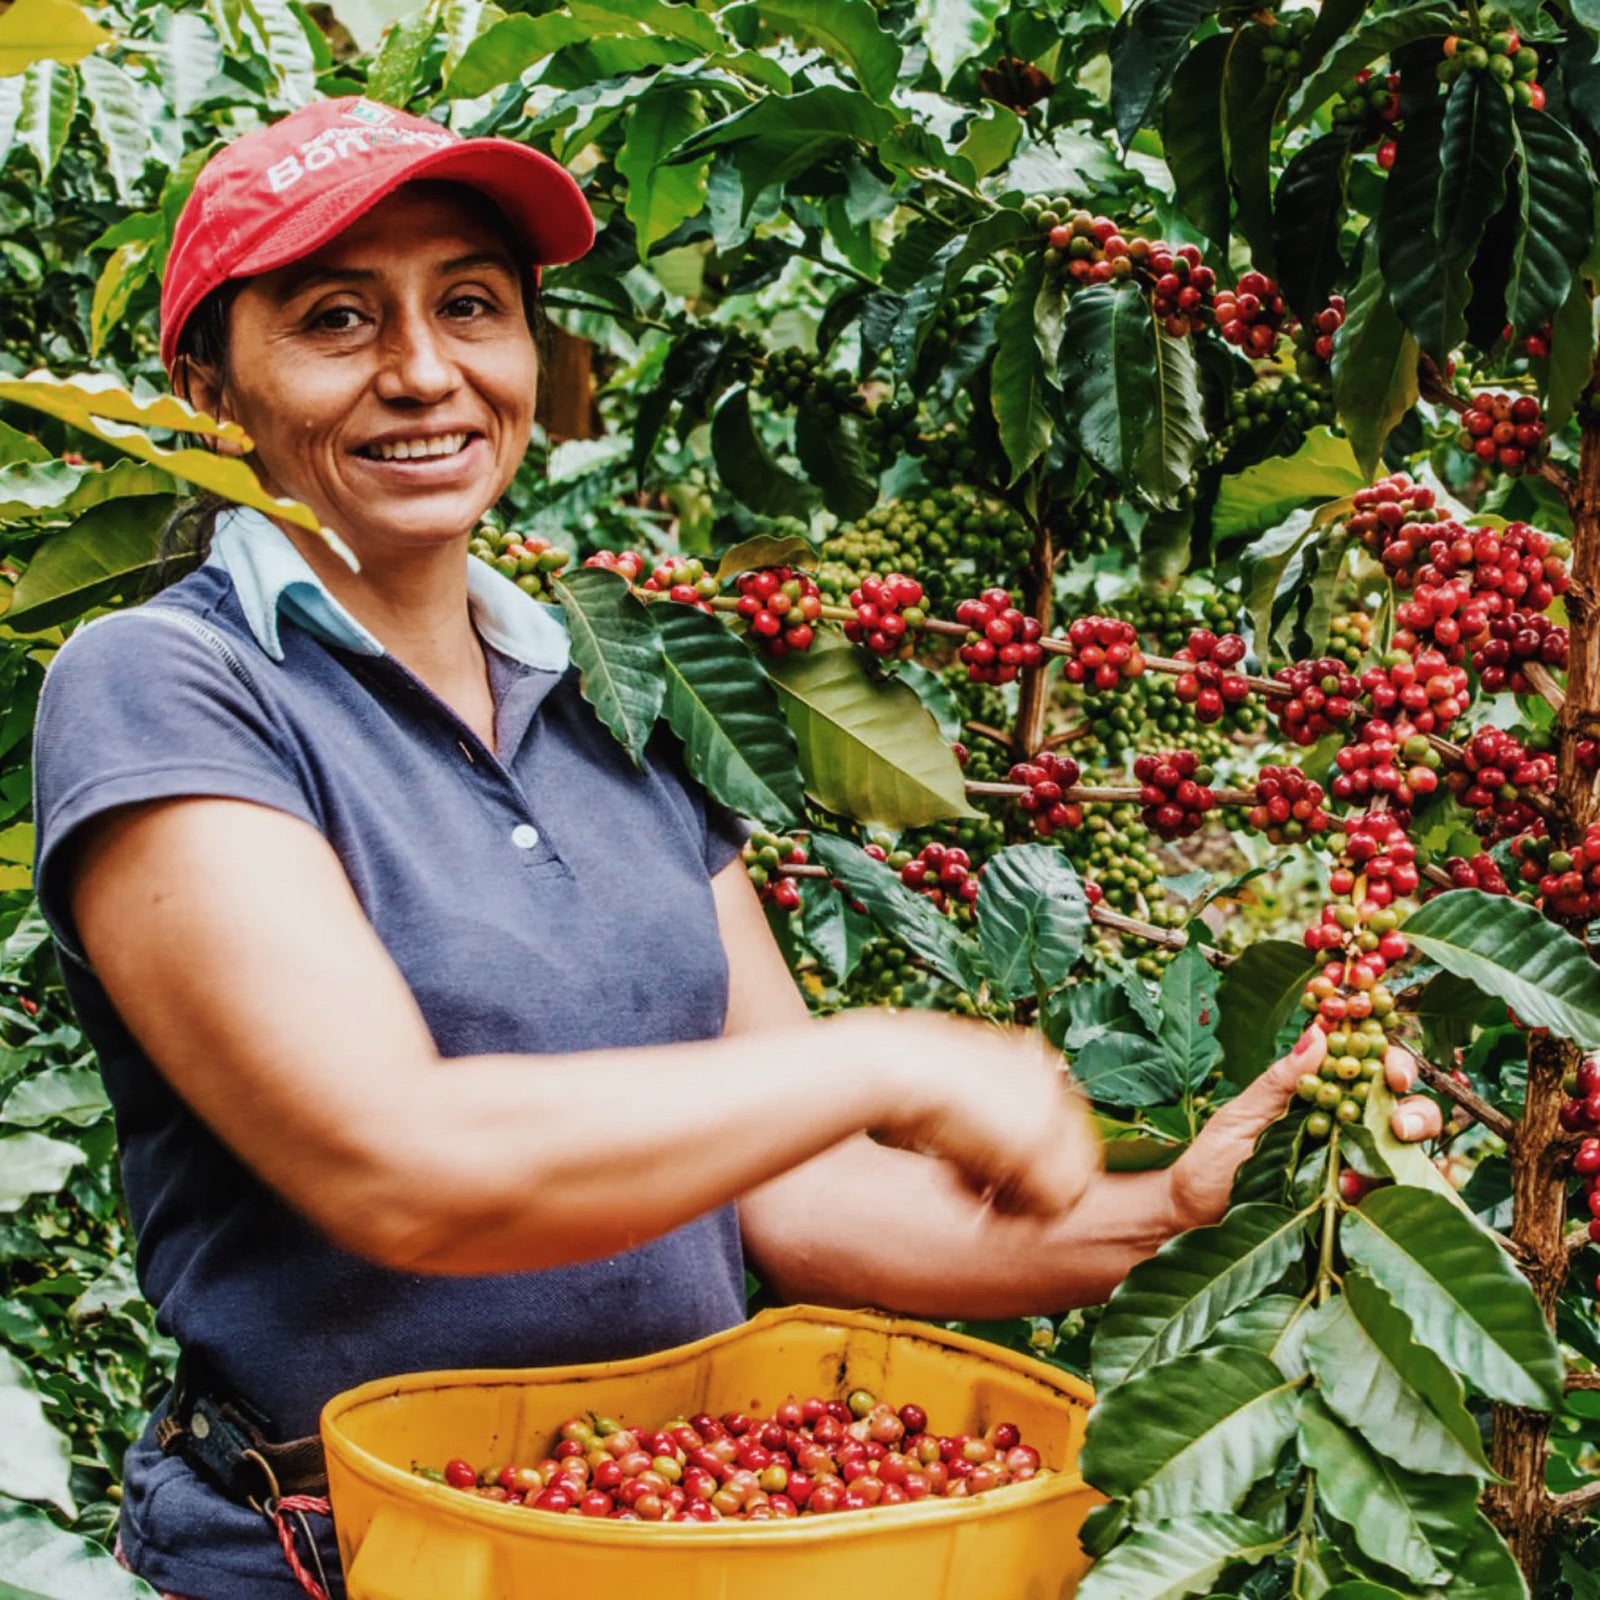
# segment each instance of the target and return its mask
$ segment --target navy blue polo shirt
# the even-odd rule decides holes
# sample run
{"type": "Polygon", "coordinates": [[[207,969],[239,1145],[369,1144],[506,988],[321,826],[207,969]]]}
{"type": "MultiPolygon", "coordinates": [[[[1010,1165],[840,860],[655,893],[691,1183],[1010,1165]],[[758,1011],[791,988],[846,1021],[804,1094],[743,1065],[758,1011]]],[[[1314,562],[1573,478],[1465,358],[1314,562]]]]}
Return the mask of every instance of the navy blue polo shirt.
{"type": "MultiPolygon", "coordinates": [[[[68,992],[99,1059],[115,1112],[140,1280],[162,1327],[269,1418],[279,1439],[315,1432],[320,1406],[340,1389],[388,1374],[437,1368],[537,1365],[634,1356],[700,1337],[743,1319],[743,1267],[732,1206],[612,1259],[528,1274],[452,1278],[392,1272],[335,1247],[250,1173],[181,1102],[131,1036],[81,952],[66,898],[68,848],[84,823],[118,805],[179,796],[226,796],[273,807],[315,826],[337,854],[367,916],[411,987],[441,1055],[565,1052],[715,1038],[724,1026],[728,979],[709,883],[739,850],[738,823],[704,797],[663,735],[640,772],[581,698],[555,615],[480,562],[470,562],[469,604],[489,662],[497,753],[340,607],[278,528],[259,513],[230,512],[208,563],[144,605],[82,627],[54,658],[40,699],[35,748],[38,894],[56,939],[68,992]]],[[[218,1495],[146,1434],[128,1455],[121,1534],[132,1567],[158,1587],[205,1600],[289,1600],[300,1593],[264,1520],[218,1495]]]]}

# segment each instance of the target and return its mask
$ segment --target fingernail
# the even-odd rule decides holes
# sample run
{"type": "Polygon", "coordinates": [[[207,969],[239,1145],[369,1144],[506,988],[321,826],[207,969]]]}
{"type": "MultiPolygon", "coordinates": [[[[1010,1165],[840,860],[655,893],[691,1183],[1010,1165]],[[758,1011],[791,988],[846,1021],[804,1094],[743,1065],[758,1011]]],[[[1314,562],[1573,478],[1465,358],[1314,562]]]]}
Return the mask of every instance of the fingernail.
{"type": "Polygon", "coordinates": [[[1396,1132],[1400,1138],[1408,1140],[1417,1138],[1422,1132],[1424,1127],[1423,1119],[1415,1113],[1403,1113],[1396,1113],[1395,1120],[1396,1132]]]}
{"type": "Polygon", "coordinates": [[[1294,1053],[1298,1054],[1307,1052],[1316,1036],[1318,1030],[1314,1024],[1303,1032],[1296,1044],[1294,1053]]]}

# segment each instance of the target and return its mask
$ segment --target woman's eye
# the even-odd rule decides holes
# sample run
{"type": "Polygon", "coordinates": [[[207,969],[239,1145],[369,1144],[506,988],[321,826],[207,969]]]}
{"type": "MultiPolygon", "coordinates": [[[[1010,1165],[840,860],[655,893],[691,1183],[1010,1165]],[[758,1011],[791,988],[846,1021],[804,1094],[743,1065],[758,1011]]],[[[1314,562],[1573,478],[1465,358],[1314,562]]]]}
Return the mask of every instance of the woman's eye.
{"type": "Polygon", "coordinates": [[[312,319],[312,328],[338,332],[348,331],[355,326],[355,321],[333,321],[329,319],[345,318],[358,319],[359,315],[353,306],[336,306],[323,311],[312,319]]]}
{"type": "Polygon", "coordinates": [[[446,309],[455,316],[470,320],[482,313],[492,312],[494,307],[483,295],[463,294],[452,299],[447,305],[446,309]]]}

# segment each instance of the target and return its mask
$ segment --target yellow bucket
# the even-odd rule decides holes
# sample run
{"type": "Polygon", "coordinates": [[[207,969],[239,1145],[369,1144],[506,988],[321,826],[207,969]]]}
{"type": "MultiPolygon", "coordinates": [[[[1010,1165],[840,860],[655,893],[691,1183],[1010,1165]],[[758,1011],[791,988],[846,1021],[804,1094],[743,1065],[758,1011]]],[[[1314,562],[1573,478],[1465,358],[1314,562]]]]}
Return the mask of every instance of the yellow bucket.
{"type": "Polygon", "coordinates": [[[736,1329],[641,1359],[549,1369],[420,1373],[374,1382],[336,1396],[321,1414],[331,1499],[350,1600],[525,1600],[557,1593],[648,1594],[652,1600],[809,1600],[870,1586],[932,1600],[1064,1600],[1089,1566],[1077,1540],[1081,1523],[1101,1497],[1082,1482],[1076,1466],[1093,1393],[1068,1374],[978,1340],[882,1315],[798,1307],[765,1312],[736,1329]],[[463,1457],[482,1467],[539,1458],[563,1419],[590,1411],[643,1427],[704,1411],[769,1411],[792,1395],[833,1397],[861,1387],[897,1403],[923,1404],[940,1432],[976,1432],[1002,1421],[1015,1422],[1054,1474],[972,1499],[934,1501],[759,1524],[643,1524],[532,1512],[469,1496],[417,1477],[410,1468],[463,1457]]]}

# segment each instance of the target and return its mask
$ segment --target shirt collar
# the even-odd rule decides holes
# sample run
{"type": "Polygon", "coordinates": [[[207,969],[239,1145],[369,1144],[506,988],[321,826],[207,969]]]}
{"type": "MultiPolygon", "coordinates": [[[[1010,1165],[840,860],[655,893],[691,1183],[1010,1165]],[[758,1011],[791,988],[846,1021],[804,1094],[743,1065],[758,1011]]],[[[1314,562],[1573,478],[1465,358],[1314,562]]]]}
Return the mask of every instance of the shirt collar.
{"type": "MultiPolygon", "coordinates": [[[[279,634],[279,611],[320,640],[359,655],[380,656],[386,653],[382,643],[339,603],[283,531],[260,511],[236,505],[219,515],[206,565],[221,568],[232,581],[252,633],[267,656],[281,663],[284,653],[279,634]]],[[[569,658],[569,638],[556,610],[530,598],[513,582],[470,555],[467,559],[467,593],[472,619],[486,644],[535,670],[564,672],[569,658]]]]}

